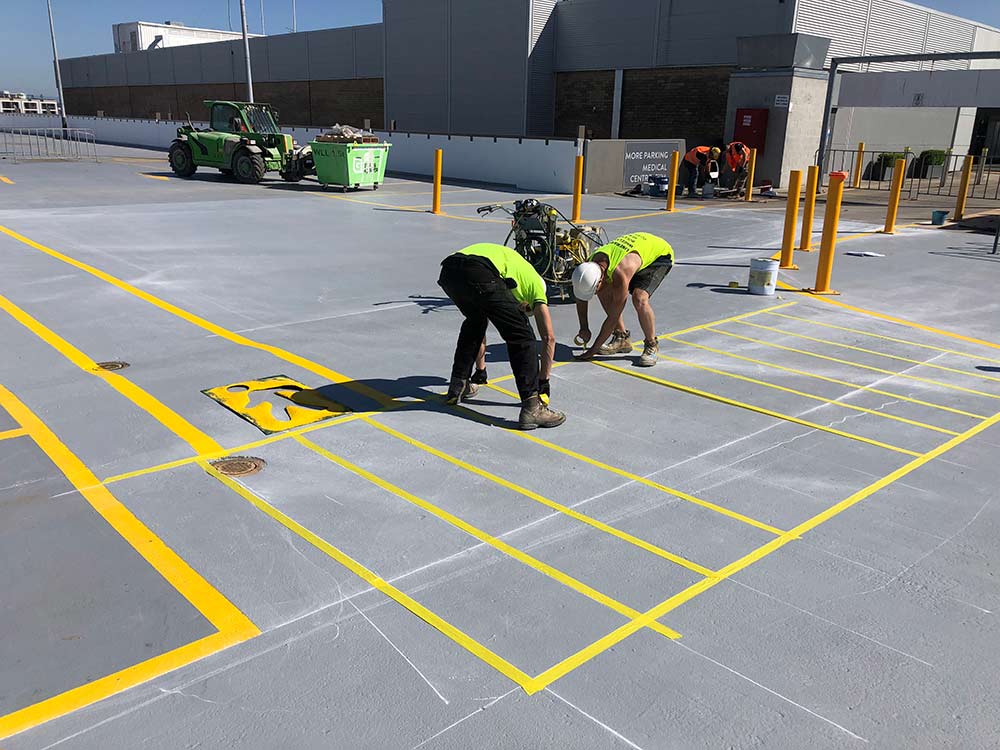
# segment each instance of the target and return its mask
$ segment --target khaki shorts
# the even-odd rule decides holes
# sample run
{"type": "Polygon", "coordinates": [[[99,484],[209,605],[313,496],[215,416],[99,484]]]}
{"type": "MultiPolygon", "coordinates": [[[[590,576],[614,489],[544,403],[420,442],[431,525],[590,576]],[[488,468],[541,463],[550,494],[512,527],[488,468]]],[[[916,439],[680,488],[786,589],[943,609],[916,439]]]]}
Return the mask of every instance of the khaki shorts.
{"type": "Polygon", "coordinates": [[[638,289],[645,291],[651,297],[664,279],[673,268],[673,258],[668,254],[660,257],[648,266],[635,273],[629,285],[629,292],[631,293],[638,289]]]}

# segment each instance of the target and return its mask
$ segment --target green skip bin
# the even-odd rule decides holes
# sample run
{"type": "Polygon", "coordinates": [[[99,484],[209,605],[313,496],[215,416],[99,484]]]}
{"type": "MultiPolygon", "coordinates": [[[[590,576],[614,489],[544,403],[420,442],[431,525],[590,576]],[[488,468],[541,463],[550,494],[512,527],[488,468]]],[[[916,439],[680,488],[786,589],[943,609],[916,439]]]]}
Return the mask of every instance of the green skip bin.
{"type": "Polygon", "coordinates": [[[384,178],[390,143],[343,143],[312,141],[310,144],[319,182],[324,185],[338,185],[345,191],[349,188],[358,188],[370,186],[377,190],[384,178]]]}

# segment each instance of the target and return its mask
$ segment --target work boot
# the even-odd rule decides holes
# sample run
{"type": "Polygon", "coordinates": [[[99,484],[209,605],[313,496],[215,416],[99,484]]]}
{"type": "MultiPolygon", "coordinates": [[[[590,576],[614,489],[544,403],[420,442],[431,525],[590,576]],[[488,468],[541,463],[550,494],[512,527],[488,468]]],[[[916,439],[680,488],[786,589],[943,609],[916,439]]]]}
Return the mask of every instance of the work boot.
{"type": "Polygon", "coordinates": [[[651,340],[644,340],[644,347],[643,352],[637,362],[637,366],[646,367],[654,366],[657,362],[659,349],[657,339],[651,340]]]}
{"type": "Polygon", "coordinates": [[[452,377],[446,397],[446,404],[451,405],[456,405],[462,400],[474,394],[478,390],[478,386],[470,384],[468,380],[452,377]],[[470,387],[473,389],[470,395],[469,391],[470,387]]]}
{"type": "Polygon", "coordinates": [[[630,331],[615,331],[610,341],[600,347],[597,354],[604,355],[610,355],[622,353],[630,353],[632,350],[632,345],[630,339],[630,331]]]}
{"type": "Polygon", "coordinates": [[[479,385],[487,384],[489,379],[486,369],[479,370],[477,369],[474,373],[470,379],[470,383],[474,384],[479,385]]]}
{"type": "Polygon", "coordinates": [[[538,428],[547,428],[556,427],[564,423],[566,416],[561,412],[550,409],[543,403],[537,394],[523,401],[519,417],[519,429],[524,430],[530,430],[538,428]]]}

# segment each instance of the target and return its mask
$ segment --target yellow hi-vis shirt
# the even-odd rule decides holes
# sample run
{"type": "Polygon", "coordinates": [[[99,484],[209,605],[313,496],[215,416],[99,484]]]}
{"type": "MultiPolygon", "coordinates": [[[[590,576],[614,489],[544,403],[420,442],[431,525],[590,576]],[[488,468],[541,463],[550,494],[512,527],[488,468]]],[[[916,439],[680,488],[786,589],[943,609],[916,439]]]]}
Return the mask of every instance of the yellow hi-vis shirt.
{"type": "Polygon", "coordinates": [[[642,263],[639,270],[644,269],[661,257],[666,256],[673,260],[674,252],[671,246],[664,239],[648,233],[638,232],[625,235],[609,243],[598,248],[591,256],[590,261],[598,254],[605,254],[609,259],[606,279],[610,284],[615,270],[627,254],[634,252],[640,256],[642,263]]]}
{"type": "Polygon", "coordinates": [[[513,249],[495,243],[479,243],[457,251],[461,254],[482,257],[489,260],[503,278],[515,280],[517,286],[510,291],[518,301],[532,305],[539,303],[547,303],[546,284],[529,262],[513,249]]]}

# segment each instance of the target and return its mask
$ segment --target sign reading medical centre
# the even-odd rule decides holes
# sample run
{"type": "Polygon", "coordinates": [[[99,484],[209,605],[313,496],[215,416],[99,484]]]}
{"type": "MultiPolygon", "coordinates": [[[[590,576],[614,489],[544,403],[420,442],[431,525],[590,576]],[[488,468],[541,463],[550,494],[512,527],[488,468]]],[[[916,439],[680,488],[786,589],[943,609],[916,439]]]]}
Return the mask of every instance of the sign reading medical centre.
{"type": "Polygon", "coordinates": [[[630,190],[641,184],[650,182],[655,176],[669,176],[671,153],[677,148],[674,144],[659,142],[627,142],[625,146],[624,165],[624,179],[623,186],[624,190],[630,190]]]}

